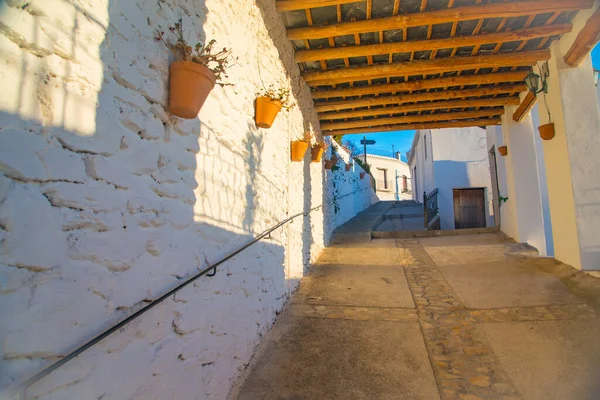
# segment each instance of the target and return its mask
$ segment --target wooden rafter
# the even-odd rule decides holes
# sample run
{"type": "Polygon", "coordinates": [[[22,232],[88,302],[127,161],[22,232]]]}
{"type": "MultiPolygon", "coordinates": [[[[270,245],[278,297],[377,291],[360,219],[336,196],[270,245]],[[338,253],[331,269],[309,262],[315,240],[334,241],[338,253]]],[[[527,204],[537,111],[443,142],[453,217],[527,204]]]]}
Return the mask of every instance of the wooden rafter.
{"type": "Polygon", "coordinates": [[[372,106],[393,105],[423,101],[445,100],[463,98],[488,96],[499,94],[509,94],[519,92],[526,90],[526,84],[515,84],[513,85],[506,85],[488,88],[470,89],[451,91],[430,92],[414,94],[395,96],[371,98],[363,98],[352,100],[348,100],[321,102],[315,104],[316,112],[335,111],[372,106]]]}
{"type": "Polygon", "coordinates": [[[600,6],[587,21],[583,29],[580,31],[570,49],[564,57],[565,63],[572,66],[578,66],[589,53],[600,39],[600,6]]]}
{"type": "Polygon", "coordinates": [[[465,127],[501,125],[501,118],[484,118],[483,119],[469,120],[464,120],[445,122],[431,122],[395,125],[371,128],[356,128],[322,132],[326,136],[333,135],[340,135],[362,133],[400,131],[404,130],[427,129],[458,128],[465,127]]]}
{"type": "Polygon", "coordinates": [[[298,10],[309,8],[314,8],[346,4],[356,2],[361,0],[279,0],[275,2],[277,11],[282,12],[298,10]]]}
{"type": "Polygon", "coordinates": [[[416,115],[382,118],[376,118],[372,119],[340,122],[322,122],[321,127],[323,131],[357,128],[368,128],[377,126],[392,125],[410,123],[430,122],[437,121],[450,121],[464,119],[478,119],[484,117],[495,117],[504,113],[504,108],[496,108],[478,111],[454,112],[439,113],[424,115],[416,115]]]}
{"type": "Polygon", "coordinates": [[[526,40],[568,33],[572,30],[572,24],[565,24],[545,26],[514,31],[482,34],[473,36],[464,36],[444,39],[422,40],[404,42],[388,43],[340,48],[317,49],[311,50],[298,50],[295,54],[295,62],[305,62],[353,57],[373,56],[394,53],[401,53],[417,51],[434,50],[497,43],[526,40]]]}
{"type": "Polygon", "coordinates": [[[423,26],[477,19],[527,16],[533,14],[547,13],[591,8],[595,0],[531,0],[506,3],[492,3],[480,5],[459,7],[411,14],[399,15],[391,17],[334,24],[326,26],[318,26],[288,29],[287,34],[289,40],[320,39],[328,37],[388,30],[405,29],[411,27],[423,26]]]}
{"type": "Polygon", "coordinates": [[[538,50],[529,52],[487,55],[420,60],[354,68],[323,71],[313,71],[303,73],[303,78],[311,85],[328,85],[345,82],[381,78],[389,76],[401,76],[407,74],[430,74],[482,68],[492,68],[496,66],[532,66],[541,61],[550,59],[550,50],[538,50]]]}
{"type": "Polygon", "coordinates": [[[514,112],[512,117],[514,121],[518,122],[522,121],[527,114],[535,104],[537,99],[535,94],[529,91],[519,106],[514,112]]]}
{"type": "Polygon", "coordinates": [[[487,99],[463,100],[455,100],[427,102],[412,104],[390,107],[365,109],[360,110],[319,113],[320,120],[335,120],[364,117],[386,115],[391,115],[403,113],[423,111],[445,110],[450,109],[461,109],[477,107],[500,107],[508,105],[515,105],[519,104],[519,98],[514,96],[512,97],[507,97],[487,99]]]}
{"type": "Polygon", "coordinates": [[[474,75],[468,76],[452,76],[439,78],[419,80],[388,84],[373,85],[343,89],[323,90],[313,91],[312,95],[314,99],[324,99],[329,98],[359,96],[422,90],[426,89],[450,87],[455,86],[475,85],[520,82],[527,76],[527,71],[520,71],[518,72],[512,72],[474,75]]]}

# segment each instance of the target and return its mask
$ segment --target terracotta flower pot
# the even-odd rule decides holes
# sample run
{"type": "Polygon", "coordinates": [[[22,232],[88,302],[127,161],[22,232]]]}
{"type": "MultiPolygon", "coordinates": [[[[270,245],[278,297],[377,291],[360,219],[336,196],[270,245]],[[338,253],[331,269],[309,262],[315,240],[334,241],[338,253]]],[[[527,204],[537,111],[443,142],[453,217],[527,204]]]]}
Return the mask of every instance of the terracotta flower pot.
{"type": "Polygon", "coordinates": [[[311,148],[311,158],[312,162],[320,162],[324,151],[323,146],[318,145],[311,148]]]}
{"type": "Polygon", "coordinates": [[[281,101],[273,100],[268,97],[258,97],[256,100],[256,110],[255,119],[257,127],[266,128],[270,128],[274,121],[282,106],[281,101]]]}
{"type": "Polygon", "coordinates": [[[345,170],[348,171],[350,171],[353,165],[354,164],[346,164],[345,166],[345,170]]]}
{"type": "Polygon", "coordinates": [[[190,61],[175,61],[170,66],[169,97],[169,109],[171,113],[179,117],[187,119],[193,119],[197,117],[198,113],[216,82],[216,76],[211,70],[204,66],[190,61]]]}
{"type": "Polygon", "coordinates": [[[324,165],[325,169],[331,170],[333,166],[333,164],[334,164],[332,160],[325,160],[324,165]]]}
{"type": "Polygon", "coordinates": [[[362,180],[365,176],[366,173],[365,172],[361,172],[360,175],[360,179],[362,180]]]}
{"type": "Polygon", "coordinates": [[[501,156],[506,156],[507,154],[507,146],[500,146],[499,148],[498,146],[498,151],[501,156]]]}
{"type": "Polygon", "coordinates": [[[548,123],[550,124],[545,124],[538,127],[539,132],[540,136],[543,140],[551,140],[555,135],[554,123],[548,123]]]}
{"type": "Polygon", "coordinates": [[[291,144],[291,160],[294,161],[298,162],[303,160],[305,154],[309,146],[309,144],[303,141],[292,141],[291,144]]]}

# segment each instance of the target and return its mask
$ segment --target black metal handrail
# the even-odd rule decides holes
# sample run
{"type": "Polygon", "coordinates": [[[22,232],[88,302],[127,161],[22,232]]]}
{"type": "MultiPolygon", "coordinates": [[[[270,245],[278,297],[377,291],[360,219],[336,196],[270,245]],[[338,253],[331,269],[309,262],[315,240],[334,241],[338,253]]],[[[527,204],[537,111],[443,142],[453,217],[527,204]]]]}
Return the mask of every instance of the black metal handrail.
{"type": "MultiPolygon", "coordinates": [[[[268,236],[274,231],[296,218],[300,216],[306,216],[311,212],[319,209],[324,205],[322,204],[305,211],[295,214],[289,217],[261,233],[252,240],[213,264],[197,273],[182,283],[178,285],[131,315],[74,350],[61,359],[50,365],[20,385],[20,390],[23,394],[21,398],[25,399],[27,389],[33,384],[68,362],[81,354],[113,333],[121,329],[126,325],[168,298],[191,283],[203,276],[215,276],[218,266],[229,260],[262,239],[268,236]]],[[[337,200],[371,188],[368,187],[337,197],[337,200]]]]}
{"type": "Polygon", "coordinates": [[[425,191],[423,195],[424,215],[424,228],[427,229],[429,228],[429,224],[438,213],[438,190],[437,188],[428,194],[425,191]]]}

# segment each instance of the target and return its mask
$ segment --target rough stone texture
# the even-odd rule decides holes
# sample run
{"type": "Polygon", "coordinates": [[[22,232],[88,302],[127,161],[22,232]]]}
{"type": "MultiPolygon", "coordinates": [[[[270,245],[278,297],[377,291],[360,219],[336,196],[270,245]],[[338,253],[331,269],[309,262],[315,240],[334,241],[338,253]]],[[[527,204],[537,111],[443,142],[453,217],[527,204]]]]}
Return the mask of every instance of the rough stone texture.
{"type": "Polygon", "coordinates": [[[280,16],[269,1],[115,0],[34,0],[3,2],[0,6],[0,78],[3,83],[0,110],[0,341],[3,355],[0,390],[8,390],[198,271],[215,262],[279,221],[322,204],[321,208],[295,220],[220,267],[215,278],[203,278],[30,388],[28,394],[41,398],[163,399],[172,398],[223,399],[288,297],[337,227],[375,200],[367,179],[359,180],[361,170],[325,172],[319,163],[289,163],[289,143],[307,130],[320,131],[308,87],[301,80],[280,16]],[[231,49],[236,60],[229,71],[228,86],[214,88],[196,120],[181,120],[167,112],[169,51],[154,39],[157,30],[173,25],[180,17],[190,38],[201,35],[231,49]],[[289,113],[281,113],[270,130],[257,129],[253,120],[255,95],[263,85],[278,84],[291,87],[295,105],[289,113]]]}

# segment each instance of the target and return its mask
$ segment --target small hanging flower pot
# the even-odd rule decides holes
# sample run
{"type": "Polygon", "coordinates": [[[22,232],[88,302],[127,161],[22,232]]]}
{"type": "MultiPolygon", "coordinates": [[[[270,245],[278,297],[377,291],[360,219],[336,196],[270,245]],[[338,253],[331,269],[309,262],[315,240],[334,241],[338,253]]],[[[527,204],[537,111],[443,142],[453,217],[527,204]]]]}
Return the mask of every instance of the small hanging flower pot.
{"type": "Polygon", "coordinates": [[[292,141],[291,144],[291,160],[297,162],[301,162],[304,158],[304,156],[309,146],[309,144],[303,141],[292,141]]]}
{"type": "Polygon", "coordinates": [[[309,132],[304,132],[302,139],[291,142],[291,160],[297,162],[303,161],[305,153],[310,145],[312,138],[312,134],[309,132]]]}
{"type": "Polygon", "coordinates": [[[498,151],[501,156],[506,156],[507,154],[507,146],[500,146],[499,148],[498,146],[498,151]]]}
{"type": "Polygon", "coordinates": [[[258,127],[267,129],[271,127],[276,117],[282,108],[287,111],[294,105],[289,102],[290,89],[280,88],[275,90],[272,84],[268,89],[263,88],[256,100],[255,122],[258,127]]]}
{"type": "Polygon", "coordinates": [[[215,74],[206,67],[190,61],[175,61],[170,65],[169,94],[169,111],[176,116],[186,119],[192,119],[196,118],[201,108],[215,84],[216,80],[215,74]]]}
{"type": "Polygon", "coordinates": [[[349,163],[345,165],[345,169],[346,171],[350,171],[353,165],[352,163],[349,163]]]}
{"type": "Polygon", "coordinates": [[[366,173],[364,172],[360,172],[360,179],[362,180],[365,176],[366,173]]]}
{"type": "Polygon", "coordinates": [[[172,38],[168,39],[162,31],[158,32],[155,40],[164,43],[178,60],[171,64],[169,70],[169,111],[176,116],[187,119],[192,119],[196,118],[201,108],[215,84],[226,85],[220,82],[222,76],[227,76],[226,71],[229,61],[230,50],[224,48],[219,51],[212,49],[216,42],[212,40],[206,44],[198,43],[193,47],[188,44],[183,31],[182,22],[180,18],[177,24],[169,28],[172,38]]]}
{"type": "Polygon", "coordinates": [[[326,143],[318,143],[314,145],[313,145],[311,149],[311,160],[316,163],[321,161],[322,156],[327,147],[326,143]]]}
{"type": "Polygon", "coordinates": [[[330,170],[331,170],[334,164],[335,163],[331,160],[325,160],[324,165],[325,169],[330,170]]]}
{"type": "Polygon", "coordinates": [[[540,125],[538,128],[540,136],[543,140],[550,140],[554,138],[555,134],[555,132],[554,123],[550,123],[548,124],[540,125]]]}

